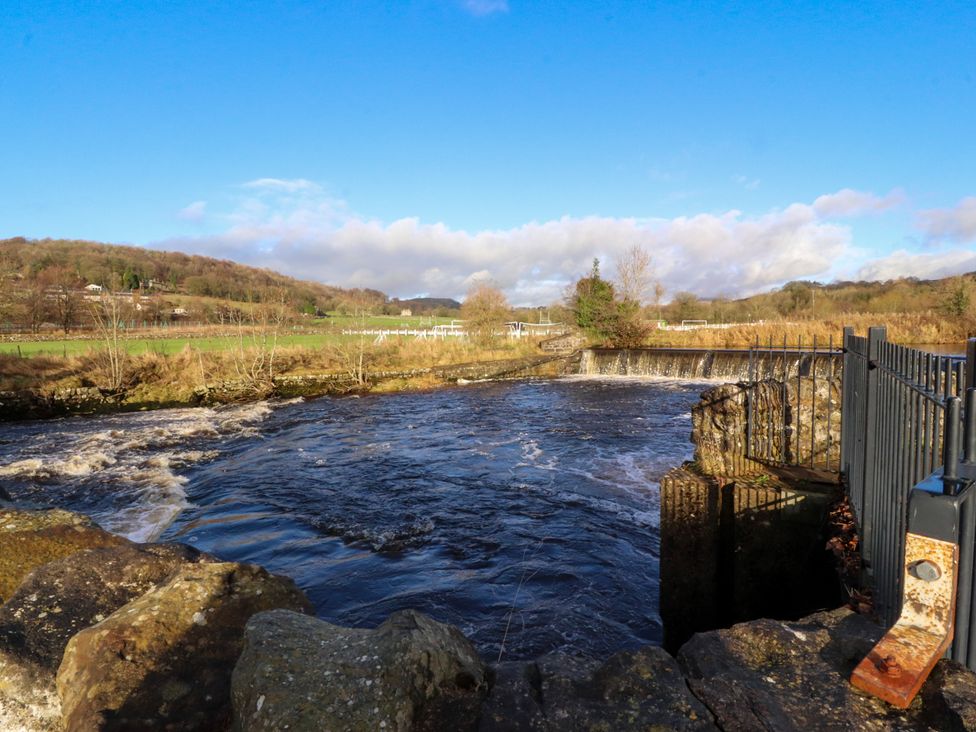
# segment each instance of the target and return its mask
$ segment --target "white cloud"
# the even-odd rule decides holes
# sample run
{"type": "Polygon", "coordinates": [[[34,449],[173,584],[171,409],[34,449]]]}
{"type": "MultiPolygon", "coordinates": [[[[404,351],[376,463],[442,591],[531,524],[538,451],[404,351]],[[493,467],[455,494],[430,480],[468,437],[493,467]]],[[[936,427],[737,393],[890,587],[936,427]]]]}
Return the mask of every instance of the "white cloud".
{"type": "Polygon", "coordinates": [[[499,12],[507,12],[509,8],[507,0],[461,0],[461,6],[470,13],[477,16],[484,16],[499,12]]]}
{"type": "MultiPolygon", "coordinates": [[[[330,196],[320,185],[303,179],[287,181],[267,178],[237,187],[238,197],[230,210],[215,212],[202,201],[192,203],[180,213],[187,219],[205,215],[210,223],[225,223],[222,233],[157,241],[156,246],[230,259],[336,285],[372,287],[397,296],[428,295],[462,297],[474,281],[489,279],[504,289],[514,304],[544,304],[560,298],[567,284],[587,272],[594,257],[599,257],[607,274],[613,271],[612,261],[634,244],[643,245],[653,256],[656,273],[672,293],[685,289],[704,296],[741,296],[764,290],[794,279],[830,279],[849,261],[863,261],[866,252],[854,247],[851,226],[830,219],[882,212],[900,204],[905,196],[896,190],[883,197],[847,189],[817,198],[812,204],[797,203],[754,217],[735,210],[666,219],[568,217],[499,230],[470,232],[410,217],[386,223],[353,213],[344,201],[330,196]]],[[[930,278],[976,270],[976,251],[961,249],[917,254],[904,249],[863,264],[854,276],[860,279],[890,279],[909,276],[930,278]]],[[[954,209],[923,212],[923,219],[933,236],[976,237],[976,198],[967,198],[954,209]]]]}
{"type": "Polygon", "coordinates": [[[876,195],[872,193],[845,188],[833,193],[820,196],[813,202],[813,208],[819,216],[829,218],[837,218],[850,217],[873,213],[880,213],[901,205],[905,202],[905,194],[899,190],[895,190],[882,197],[876,195]]]}
{"type": "Polygon", "coordinates": [[[738,175],[733,178],[733,181],[747,190],[756,190],[760,187],[761,181],[758,179],[753,179],[743,175],[738,175]]]}
{"type": "Polygon", "coordinates": [[[948,209],[933,209],[920,212],[918,216],[918,224],[930,239],[966,242],[976,241],[976,196],[963,198],[955,207],[948,209]]]}
{"type": "Polygon", "coordinates": [[[199,222],[205,217],[207,203],[204,201],[195,201],[182,209],[177,213],[177,217],[183,220],[194,222],[199,222]]]}
{"type": "Polygon", "coordinates": [[[291,179],[261,178],[241,184],[243,188],[254,189],[261,191],[284,192],[293,193],[301,191],[316,191],[321,190],[319,185],[311,181],[304,179],[291,179]]]}
{"type": "Polygon", "coordinates": [[[883,281],[911,276],[927,279],[935,279],[968,272],[976,271],[976,251],[957,249],[943,252],[912,253],[906,250],[898,250],[883,258],[870,262],[859,269],[856,274],[856,279],[883,281]]]}
{"type": "Polygon", "coordinates": [[[850,247],[850,229],[820,220],[813,206],[797,204],[756,217],[736,211],[666,219],[568,217],[501,230],[470,232],[408,218],[386,223],[352,214],[344,202],[330,197],[314,184],[296,187],[264,184],[247,188],[252,194],[240,199],[233,211],[222,215],[228,226],[221,234],[157,242],[160,247],[212,255],[274,269],[299,277],[348,286],[376,287],[391,295],[408,296],[424,293],[440,296],[463,296],[473,280],[488,277],[505,289],[512,302],[542,304],[559,299],[566,284],[588,271],[593,257],[600,258],[609,274],[612,260],[634,244],[643,244],[652,254],[657,273],[673,292],[687,289],[702,295],[752,293],[797,278],[823,277],[850,247]]]}

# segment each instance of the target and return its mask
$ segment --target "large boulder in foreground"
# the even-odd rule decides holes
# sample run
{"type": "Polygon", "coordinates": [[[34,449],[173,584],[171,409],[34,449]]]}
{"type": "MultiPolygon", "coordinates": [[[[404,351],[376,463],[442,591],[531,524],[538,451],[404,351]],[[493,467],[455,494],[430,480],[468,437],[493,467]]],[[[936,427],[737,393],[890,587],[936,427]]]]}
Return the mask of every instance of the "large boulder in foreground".
{"type": "Polygon", "coordinates": [[[883,634],[883,629],[846,609],[815,614],[791,623],[762,619],[696,635],[679,650],[678,658],[693,693],[706,704],[724,731],[751,730],[803,731],[810,730],[976,730],[976,676],[956,663],[942,659],[912,705],[903,712],[854,688],[847,682],[853,669],[883,634]]]}
{"type": "Polygon", "coordinates": [[[127,545],[82,551],[38,567],[27,576],[16,591],[0,609],[0,652],[34,663],[49,671],[52,678],[61,662],[64,650],[70,638],[78,632],[106,618],[122,606],[162,583],[183,564],[210,558],[190,546],[179,544],[127,545]]]}
{"type": "Polygon", "coordinates": [[[584,731],[643,732],[647,730],[692,730],[704,732],[717,730],[706,707],[690,693],[676,661],[660,647],[648,646],[636,650],[617,653],[602,664],[563,655],[550,655],[531,663],[506,663],[497,667],[495,682],[483,709],[479,732],[555,732],[584,731]]]}
{"type": "Polygon", "coordinates": [[[78,633],[68,643],[56,680],[67,730],[129,730],[136,729],[207,730],[224,728],[230,721],[230,676],[243,645],[244,627],[253,614],[276,607],[308,612],[310,603],[290,579],[273,575],[254,565],[231,563],[183,564],[169,581],[127,604],[96,625],[78,633]]]}
{"type": "Polygon", "coordinates": [[[55,675],[67,643],[75,633],[102,620],[120,607],[164,580],[183,563],[197,561],[208,557],[185,545],[147,545],[142,547],[126,543],[120,546],[80,551],[41,566],[30,572],[7,602],[0,607],[0,730],[61,730],[61,706],[55,685],[55,675]]]}
{"type": "Polygon", "coordinates": [[[10,597],[30,571],[48,562],[65,557],[86,549],[127,545],[132,544],[127,539],[105,531],[92,522],[88,517],[60,509],[50,510],[28,511],[5,508],[0,508],[0,605],[10,597]]]}
{"type": "Polygon", "coordinates": [[[395,613],[375,630],[345,628],[290,612],[274,611],[254,616],[247,627],[245,647],[233,675],[234,729],[239,730],[272,730],[354,732],[362,730],[463,732],[477,728],[478,709],[487,686],[486,671],[474,647],[456,628],[437,622],[419,612],[408,610],[395,613]]]}

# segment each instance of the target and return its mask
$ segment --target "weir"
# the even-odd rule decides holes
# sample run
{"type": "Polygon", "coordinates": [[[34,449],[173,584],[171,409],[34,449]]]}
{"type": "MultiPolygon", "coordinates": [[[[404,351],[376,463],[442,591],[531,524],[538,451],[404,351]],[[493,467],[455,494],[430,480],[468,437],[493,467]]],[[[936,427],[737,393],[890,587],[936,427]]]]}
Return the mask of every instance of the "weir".
{"type": "Polygon", "coordinates": [[[840,353],[831,349],[817,351],[806,348],[763,346],[744,349],[647,348],[629,349],[592,348],[582,351],[579,373],[584,375],[653,376],[687,380],[706,379],[733,382],[773,378],[784,379],[807,376],[829,377],[839,372],[840,353]]]}

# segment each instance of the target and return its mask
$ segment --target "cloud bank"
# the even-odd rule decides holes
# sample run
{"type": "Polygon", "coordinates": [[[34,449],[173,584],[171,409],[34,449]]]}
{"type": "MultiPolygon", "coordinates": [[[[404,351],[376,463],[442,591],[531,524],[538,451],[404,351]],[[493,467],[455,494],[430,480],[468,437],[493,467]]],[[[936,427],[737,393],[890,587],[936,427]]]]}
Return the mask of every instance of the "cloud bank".
{"type": "MultiPolygon", "coordinates": [[[[403,298],[421,294],[461,297],[477,279],[490,278],[504,289],[514,304],[544,304],[559,299],[566,285],[588,271],[597,256],[610,274],[613,260],[636,243],[651,252],[656,275],[666,283],[670,294],[684,289],[700,295],[743,296],[798,278],[828,279],[838,263],[853,252],[851,227],[831,219],[878,213],[900,204],[904,196],[897,192],[882,197],[848,189],[817,198],[812,204],[797,203],[759,216],[748,216],[737,210],[668,219],[568,217],[506,229],[469,232],[408,217],[387,223],[354,214],[347,205],[310,181],[266,178],[244,184],[234,209],[224,214],[207,213],[209,223],[221,230],[216,234],[159,241],[153,246],[221,257],[344,286],[372,287],[403,298]]],[[[862,267],[859,277],[880,278],[976,269],[971,251],[920,255],[898,252],[862,267]]]]}
{"type": "Polygon", "coordinates": [[[940,241],[945,240],[963,243],[976,242],[976,196],[963,198],[955,207],[948,209],[935,209],[919,212],[918,222],[920,227],[930,240],[940,241]]]}

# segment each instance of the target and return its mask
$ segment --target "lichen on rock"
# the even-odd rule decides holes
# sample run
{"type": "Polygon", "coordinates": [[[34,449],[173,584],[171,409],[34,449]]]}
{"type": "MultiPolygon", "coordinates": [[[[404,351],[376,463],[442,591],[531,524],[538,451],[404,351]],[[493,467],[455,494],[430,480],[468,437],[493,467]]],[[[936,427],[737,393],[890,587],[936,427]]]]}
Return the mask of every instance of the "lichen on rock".
{"type": "Polygon", "coordinates": [[[132,544],[126,538],[105,531],[85,516],[60,509],[28,511],[0,507],[0,603],[5,602],[14,592],[31,570],[48,562],[65,557],[85,549],[132,544]]]}
{"type": "Polygon", "coordinates": [[[476,729],[479,705],[487,687],[486,670],[472,644],[454,627],[442,624],[418,612],[409,610],[396,613],[375,630],[347,628],[282,610],[258,614],[248,623],[245,648],[233,674],[234,729],[244,731],[285,729],[309,732],[328,729],[334,732],[366,730],[463,732],[476,729]]]}
{"type": "Polygon", "coordinates": [[[214,559],[186,545],[176,544],[126,545],[81,551],[38,567],[28,574],[17,590],[0,609],[0,651],[37,664],[54,674],[60,665],[65,647],[74,634],[106,618],[122,606],[163,582],[183,564],[214,559]]]}
{"type": "Polygon", "coordinates": [[[69,642],[57,675],[57,687],[62,703],[65,726],[70,730],[126,730],[142,728],[176,730],[220,729],[230,721],[230,675],[242,648],[245,624],[253,614],[276,607],[305,612],[310,611],[310,603],[290,579],[272,575],[255,565],[219,562],[182,565],[168,582],[129,602],[101,622],[75,635],[69,642]]]}

